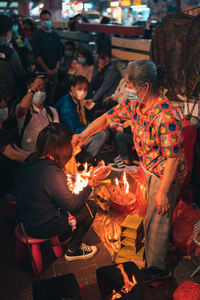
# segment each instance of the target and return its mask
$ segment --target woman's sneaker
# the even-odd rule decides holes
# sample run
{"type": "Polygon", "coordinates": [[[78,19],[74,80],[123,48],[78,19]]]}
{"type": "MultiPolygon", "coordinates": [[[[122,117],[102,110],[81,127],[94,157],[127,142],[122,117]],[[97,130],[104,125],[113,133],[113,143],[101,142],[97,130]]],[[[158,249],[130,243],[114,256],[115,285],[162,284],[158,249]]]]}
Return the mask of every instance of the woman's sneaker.
{"type": "Polygon", "coordinates": [[[71,252],[67,250],[65,254],[65,259],[68,261],[79,260],[84,259],[88,259],[92,257],[96,254],[97,250],[97,247],[95,246],[89,246],[83,243],[82,243],[79,249],[78,248],[75,252],[71,252]]]}

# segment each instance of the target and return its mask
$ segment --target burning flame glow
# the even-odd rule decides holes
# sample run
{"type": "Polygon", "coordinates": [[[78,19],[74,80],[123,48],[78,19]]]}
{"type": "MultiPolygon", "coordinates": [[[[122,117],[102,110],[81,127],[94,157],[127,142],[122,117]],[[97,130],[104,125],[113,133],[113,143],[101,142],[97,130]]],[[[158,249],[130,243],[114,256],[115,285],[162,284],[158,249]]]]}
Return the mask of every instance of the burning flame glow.
{"type": "Polygon", "coordinates": [[[129,184],[126,178],[126,173],[124,172],[123,176],[123,180],[125,188],[126,194],[128,194],[129,190],[129,184]]]}
{"type": "MultiPolygon", "coordinates": [[[[123,176],[123,180],[124,188],[127,195],[129,192],[129,184],[126,177],[126,173],[124,171],[123,176]]],[[[119,182],[118,178],[115,178],[115,183],[118,187],[119,183],[119,182]]]]}
{"type": "Polygon", "coordinates": [[[115,178],[115,182],[117,186],[119,185],[119,181],[118,178],[115,178]]]}
{"type": "Polygon", "coordinates": [[[77,176],[75,181],[74,182],[71,176],[67,175],[68,185],[70,190],[73,191],[74,194],[79,194],[88,184],[88,178],[89,178],[91,174],[90,170],[87,170],[88,166],[86,162],[84,165],[84,169],[81,173],[77,173],[77,176]]]}

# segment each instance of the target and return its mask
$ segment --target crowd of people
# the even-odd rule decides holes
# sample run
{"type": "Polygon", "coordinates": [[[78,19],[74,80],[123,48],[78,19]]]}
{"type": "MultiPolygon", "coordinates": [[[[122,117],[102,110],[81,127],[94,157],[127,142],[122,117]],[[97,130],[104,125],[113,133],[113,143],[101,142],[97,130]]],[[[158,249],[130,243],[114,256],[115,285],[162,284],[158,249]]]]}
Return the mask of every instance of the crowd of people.
{"type": "Polygon", "coordinates": [[[23,224],[28,235],[38,238],[48,238],[57,234],[62,241],[72,235],[65,256],[66,260],[72,260],[92,257],[97,251],[96,247],[83,244],[83,237],[93,222],[98,206],[88,199],[96,181],[91,177],[88,186],[76,196],[68,188],[64,170],[66,165],[75,154],[75,149],[80,145],[81,152],[75,157],[76,161],[93,163],[103,146],[110,147],[115,154],[111,163],[113,170],[120,171],[133,167],[132,154],[135,148],[146,177],[147,187],[147,211],[144,224],[145,236],[145,253],[147,262],[146,283],[171,277],[171,271],[166,263],[167,247],[177,193],[186,173],[186,165],[182,145],[182,133],[180,117],[160,90],[164,71],[156,67],[153,62],[145,59],[129,63],[125,78],[121,78],[121,74],[112,60],[110,47],[99,49],[96,61],[88,49],[77,49],[73,42],[69,41],[62,45],[58,34],[52,29],[51,14],[48,10],[43,10],[40,15],[40,27],[37,31],[30,20],[20,20],[0,14],[0,179],[2,196],[12,189],[16,197],[18,218],[23,224]],[[68,223],[68,212],[76,218],[76,229],[72,231],[68,223]]]}

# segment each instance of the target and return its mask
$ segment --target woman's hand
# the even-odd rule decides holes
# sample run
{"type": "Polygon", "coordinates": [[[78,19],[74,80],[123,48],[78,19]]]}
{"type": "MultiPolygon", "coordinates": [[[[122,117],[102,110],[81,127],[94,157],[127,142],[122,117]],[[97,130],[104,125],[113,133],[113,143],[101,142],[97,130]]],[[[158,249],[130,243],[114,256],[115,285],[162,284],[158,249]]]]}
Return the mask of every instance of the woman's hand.
{"type": "Polygon", "coordinates": [[[80,147],[84,144],[85,140],[82,135],[83,134],[74,134],[72,138],[72,145],[75,149],[76,148],[80,147]]]}
{"type": "Polygon", "coordinates": [[[167,193],[159,192],[158,190],[158,192],[155,199],[158,212],[158,214],[162,214],[163,217],[166,213],[168,213],[170,207],[169,204],[167,193]]]}

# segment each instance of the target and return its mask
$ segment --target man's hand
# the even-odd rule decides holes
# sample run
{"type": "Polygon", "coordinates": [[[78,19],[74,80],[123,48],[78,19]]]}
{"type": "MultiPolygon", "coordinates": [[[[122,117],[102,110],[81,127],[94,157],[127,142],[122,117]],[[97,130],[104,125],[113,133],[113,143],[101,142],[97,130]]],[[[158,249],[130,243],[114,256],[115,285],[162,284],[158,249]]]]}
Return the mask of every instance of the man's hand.
{"type": "Polygon", "coordinates": [[[155,199],[158,212],[158,214],[162,214],[163,217],[167,212],[168,214],[168,212],[170,208],[167,194],[162,192],[159,192],[158,190],[158,192],[155,199]]]}
{"type": "Polygon", "coordinates": [[[103,70],[106,65],[106,62],[102,59],[99,60],[98,68],[98,72],[101,72],[102,68],[103,70]]]}
{"type": "Polygon", "coordinates": [[[92,99],[86,99],[85,101],[84,99],[84,104],[87,109],[90,110],[95,106],[95,102],[92,101],[92,99]]]}
{"type": "Polygon", "coordinates": [[[38,76],[37,77],[34,81],[31,86],[31,89],[35,91],[38,91],[39,88],[44,86],[44,76],[42,75],[38,76]]]}

